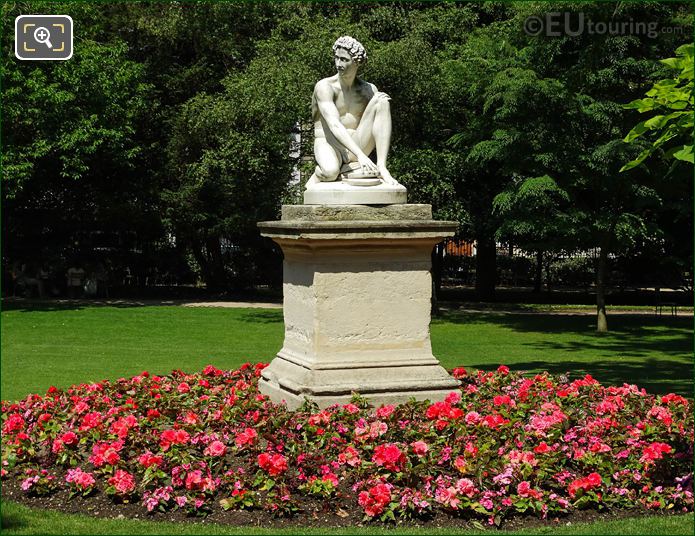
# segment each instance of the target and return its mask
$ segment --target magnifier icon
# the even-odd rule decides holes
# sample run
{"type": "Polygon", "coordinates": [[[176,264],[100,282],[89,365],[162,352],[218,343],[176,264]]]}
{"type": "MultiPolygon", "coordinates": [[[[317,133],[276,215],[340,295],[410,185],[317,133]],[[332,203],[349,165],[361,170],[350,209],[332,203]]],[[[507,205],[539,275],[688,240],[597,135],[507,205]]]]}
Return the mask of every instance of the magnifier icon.
{"type": "Polygon", "coordinates": [[[34,32],[33,36],[36,41],[40,43],[45,44],[49,49],[53,49],[50,39],[50,33],[48,29],[44,27],[38,27],[34,32]]]}

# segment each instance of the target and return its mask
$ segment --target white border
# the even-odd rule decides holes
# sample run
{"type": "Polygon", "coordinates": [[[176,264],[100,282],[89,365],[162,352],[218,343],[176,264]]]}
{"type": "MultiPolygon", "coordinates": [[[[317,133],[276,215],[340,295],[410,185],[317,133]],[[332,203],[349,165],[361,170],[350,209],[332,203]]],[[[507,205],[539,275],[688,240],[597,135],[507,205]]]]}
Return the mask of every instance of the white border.
{"type": "Polygon", "coordinates": [[[70,15],[52,15],[35,14],[31,15],[20,15],[15,18],[15,55],[19,60],[26,61],[65,61],[72,58],[74,51],[74,22],[70,15]],[[70,21],[71,30],[70,35],[70,55],[67,57],[32,57],[30,58],[21,56],[18,49],[18,34],[19,24],[22,19],[29,17],[36,17],[38,16],[48,18],[53,18],[62,20],[66,19],[70,21]]]}

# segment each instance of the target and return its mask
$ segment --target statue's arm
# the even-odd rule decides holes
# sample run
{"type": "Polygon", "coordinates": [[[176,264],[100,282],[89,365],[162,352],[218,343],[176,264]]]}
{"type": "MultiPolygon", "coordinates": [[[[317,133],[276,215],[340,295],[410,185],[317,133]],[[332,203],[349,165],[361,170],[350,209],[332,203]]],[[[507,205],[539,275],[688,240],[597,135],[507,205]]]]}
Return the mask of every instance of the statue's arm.
{"type": "Polygon", "coordinates": [[[366,164],[365,159],[370,162],[368,157],[356,143],[340,120],[340,116],[338,110],[333,101],[333,93],[330,85],[323,81],[319,81],[315,87],[315,95],[318,109],[324,123],[329,129],[338,142],[355,155],[363,166],[366,164]]]}

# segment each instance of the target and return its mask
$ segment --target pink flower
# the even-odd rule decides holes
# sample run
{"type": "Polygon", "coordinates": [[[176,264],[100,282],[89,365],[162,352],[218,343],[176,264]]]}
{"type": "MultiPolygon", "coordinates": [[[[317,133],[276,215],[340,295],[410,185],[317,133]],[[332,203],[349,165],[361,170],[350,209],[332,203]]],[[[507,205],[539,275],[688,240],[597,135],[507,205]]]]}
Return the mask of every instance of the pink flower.
{"type": "Polygon", "coordinates": [[[422,457],[428,452],[429,448],[427,444],[423,441],[415,441],[410,444],[414,452],[418,457],[422,457]]]}
{"type": "Polygon", "coordinates": [[[224,456],[227,450],[226,445],[219,441],[213,441],[206,448],[204,453],[209,456],[218,457],[224,456]]]}
{"type": "Polygon", "coordinates": [[[461,400],[461,395],[459,391],[452,391],[446,396],[445,401],[447,403],[453,405],[458,404],[461,400]]]}
{"type": "Polygon", "coordinates": [[[344,410],[350,414],[360,413],[358,412],[360,411],[359,407],[354,404],[350,403],[349,403],[342,406],[344,410]]]}
{"type": "Polygon", "coordinates": [[[184,382],[182,382],[177,386],[177,391],[182,394],[187,393],[190,391],[190,387],[188,383],[184,382]]]}
{"type": "Polygon", "coordinates": [[[92,487],[96,482],[92,474],[85,472],[78,468],[68,470],[65,478],[66,482],[71,483],[83,491],[85,491],[92,487]]]}
{"type": "Polygon", "coordinates": [[[462,478],[457,481],[456,486],[456,490],[462,495],[464,495],[469,498],[475,495],[478,491],[475,485],[471,479],[466,478],[462,478]]]}
{"type": "Polygon", "coordinates": [[[440,503],[451,508],[456,509],[461,501],[457,497],[456,493],[456,489],[453,487],[441,487],[436,490],[435,495],[435,500],[440,503]]]}
{"type": "Polygon", "coordinates": [[[471,425],[472,426],[477,424],[480,422],[481,418],[480,414],[474,411],[470,411],[465,415],[464,420],[467,425],[471,425]]]}
{"type": "Polygon", "coordinates": [[[358,452],[353,446],[348,446],[343,452],[338,455],[338,462],[341,464],[346,464],[352,467],[355,467],[361,464],[361,460],[358,452]]]}
{"type": "Polygon", "coordinates": [[[467,463],[464,457],[462,456],[458,456],[454,461],[454,466],[459,472],[463,473],[465,472],[467,467],[467,463]]]}
{"type": "Polygon", "coordinates": [[[201,489],[203,482],[203,475],[201,470],[193,470],[188,473],[185,480],[185,487],[190,490],[197,489],[201,489]]]}

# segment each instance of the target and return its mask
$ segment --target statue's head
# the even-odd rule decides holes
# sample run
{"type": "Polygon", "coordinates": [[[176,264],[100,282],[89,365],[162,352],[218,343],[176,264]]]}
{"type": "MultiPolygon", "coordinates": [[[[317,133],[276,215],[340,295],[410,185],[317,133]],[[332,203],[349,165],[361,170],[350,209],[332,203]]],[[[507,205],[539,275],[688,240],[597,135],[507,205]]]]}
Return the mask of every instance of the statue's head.
{"type": "Polygon", "coordinates": [[[359,64],[364,64],[367,60],[367,54],[363,45],[351,36],[341,36],[334,42],[332,49],[335,54],[338,49],[343,49],[348,52],[354,61],[359,64]]]}

